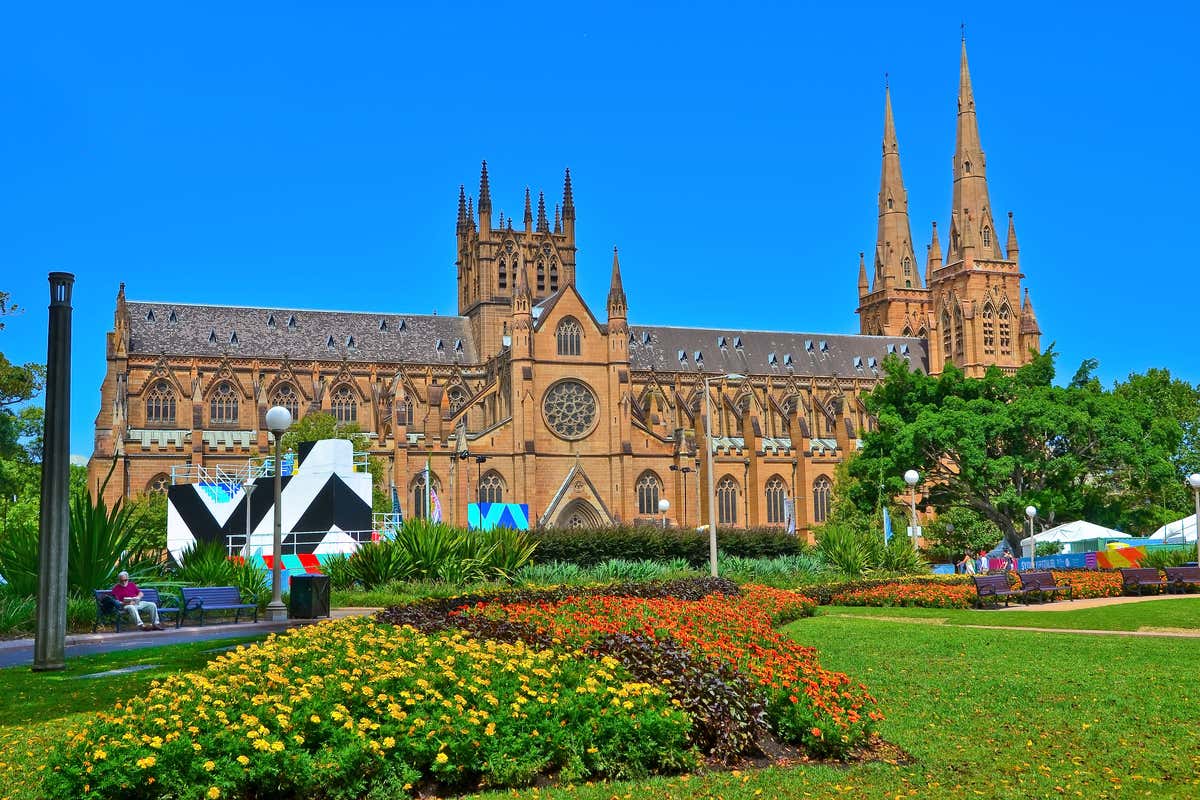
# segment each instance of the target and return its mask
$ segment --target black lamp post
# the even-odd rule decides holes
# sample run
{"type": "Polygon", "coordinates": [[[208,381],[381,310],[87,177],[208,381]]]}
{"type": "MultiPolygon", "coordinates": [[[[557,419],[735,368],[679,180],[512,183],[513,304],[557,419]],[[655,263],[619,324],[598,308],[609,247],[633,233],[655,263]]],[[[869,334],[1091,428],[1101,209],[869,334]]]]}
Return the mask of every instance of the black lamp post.
{"type": "Polygon", "coordinates": [[[673,472],[679,471],[683,476],[682,496],[683,500],[682,509],[682,513],[680,519],[680,526],[684,528],[687,524],[686,515],[687,475],[695,470],[691,467],[672,464],[668,469],[673,472]]]}

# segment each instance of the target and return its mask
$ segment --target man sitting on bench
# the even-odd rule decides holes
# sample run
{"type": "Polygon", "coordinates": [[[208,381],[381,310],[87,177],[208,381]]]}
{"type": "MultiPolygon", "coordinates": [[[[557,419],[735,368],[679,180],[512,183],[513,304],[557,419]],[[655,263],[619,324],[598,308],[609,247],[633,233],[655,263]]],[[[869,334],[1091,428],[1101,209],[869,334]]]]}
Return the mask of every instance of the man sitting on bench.
{"type": "Polygon", "coordinates": [[[143,593],[136,584],[131,581],[128,572],[123,571],[118,574],[119,581],[111,591],[112,596],[126,609],[140,630],[165,630],[159,621],[158,607],[154,603],[144,600],[143,593]],[[148,612],[151,617],[151,624],[147,625],[143,623],[139,612],[148,612]]]}

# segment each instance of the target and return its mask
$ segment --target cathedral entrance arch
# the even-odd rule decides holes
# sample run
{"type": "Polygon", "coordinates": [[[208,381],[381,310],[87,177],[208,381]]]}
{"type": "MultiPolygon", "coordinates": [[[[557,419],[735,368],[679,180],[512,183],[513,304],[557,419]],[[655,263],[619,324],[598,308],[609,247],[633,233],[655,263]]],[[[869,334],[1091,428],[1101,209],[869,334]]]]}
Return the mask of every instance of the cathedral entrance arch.
{"type": "Polygon", "coordinates": [[[601,527],[606,524],[598,510],[585,500],[578,499],[569,503],[557,517],[554,527],[561,528],[592,528],[601,527]]]}

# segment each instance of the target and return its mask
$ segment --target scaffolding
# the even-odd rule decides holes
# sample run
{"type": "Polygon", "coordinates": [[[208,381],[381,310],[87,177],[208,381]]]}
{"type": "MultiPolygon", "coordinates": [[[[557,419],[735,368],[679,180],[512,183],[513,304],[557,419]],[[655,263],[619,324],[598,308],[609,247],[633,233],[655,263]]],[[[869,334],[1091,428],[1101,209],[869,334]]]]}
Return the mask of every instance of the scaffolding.
{"type": "MultiPolygon", "coordinates": [[[[229,502],[241,495],[244,484],[253,483],[262,478],[273,478],[275,474],[275,465],[273,456],[250,458],[242,462],[214,464],[210,466],[192,464],[178,465],[171,468],[171,485],[196,484],[216,502],[229,502]]],[[[298,472],[295,453],[290,451],[281,455],[281,477],[288,477],[298,472]]],[[[362,451],[354,451],[352,465],[354,472],[369,473],[369,453],[362,451]]]]}

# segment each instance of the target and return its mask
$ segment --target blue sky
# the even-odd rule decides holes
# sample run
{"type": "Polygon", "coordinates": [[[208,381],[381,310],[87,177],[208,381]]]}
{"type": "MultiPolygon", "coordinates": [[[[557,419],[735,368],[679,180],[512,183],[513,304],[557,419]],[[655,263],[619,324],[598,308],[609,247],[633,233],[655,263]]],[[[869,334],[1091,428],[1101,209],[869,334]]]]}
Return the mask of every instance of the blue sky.
{"type": "MultiPolygon", "coordinates": [[[[832,332],[856,332],[857,253],[874,245],[885,73],[889,73],[916,242],[926,243],[931,219],[948,228],[962,4],[836,8],[834,4],[518,5],[342,4],[9,5],[0,25],[0,283],[28,310],[0,334],[0,347],[12,360],[44,360],[48,270],[76,272],[71,451],[89,454],[117,285],[125,280],[130,298],[424,313],[454,313],[454,225],[458,185],[476,192],[480,159],[489,160],[495,208],[520,217],[524,186],[559,197],[563,167],[572,168],[578,214],[578,286],[595,307],[605,302],[612,245],[619,245],[632,321],[832,332]]],[[[1106,381],[1158,365],[1200,381],[1194,332],[1200,309],[1188,257],[1196,232],[1196,7],[1013,4],[971,5],[965,23],[993,205],[1015,212],[1023,266],[1047,343],[1056,341],[1067,377],[1085,357],[1097,357],[1106,381]]]]}

